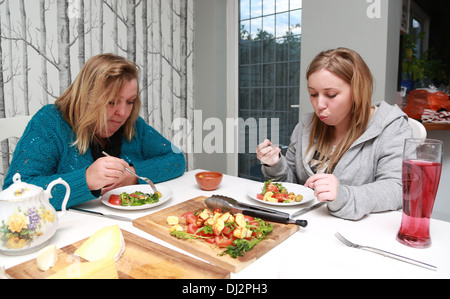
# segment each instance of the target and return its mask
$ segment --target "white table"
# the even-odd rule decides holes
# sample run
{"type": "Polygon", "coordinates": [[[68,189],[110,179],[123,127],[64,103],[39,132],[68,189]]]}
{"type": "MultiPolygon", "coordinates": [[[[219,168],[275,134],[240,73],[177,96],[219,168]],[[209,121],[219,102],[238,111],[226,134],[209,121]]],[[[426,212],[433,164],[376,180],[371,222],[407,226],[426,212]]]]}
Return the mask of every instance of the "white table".
{"type": "MultiPolygon", "coordinates": [[[[431,229],[432,246],[426,249],[415,249],[400,244],[395,238],[401,222],[401,211],[372,214],[358,221],[348,221],[330,215],[325,205],[318,209],[298,217],[308,221],[308,226],[299,230],[283,242],[237,274],[231,273],[231,278],[260,278],[264,279],[277,278],[450,278],[450,222],[431,219],[431,229]],[[371,252],[345,247],[334,235],[337,231],[355,243],[371,246],[415,259],[437,266],[437,271],[433,271],[389,258],[371,252]]],[[[251,184],[257,184],[257,182],[231,176],[225,175],[219,188],[214,191],[203,191],[197,186],[194,175],[201,170],[193,170],[176,179],[159,184],[170,188],[173,192],[173,198],[160,206],[151,209],[136,211],[125,211],[111,208],[104,205],[98,199],[78,206],[87,209],[124,216],[135,219],[201,195],[207,196],[218,194],[230,196],[239,201],[258,204],[245,194],[251,184]]],[[[115,224],[130,232],[190,256],[191,254],[179,249],[133,226],[131,222],[120,221],[107,218],[82,214],[76,212],[68,211],[66,215],[60,219],[59,228],[50,242],[60,248],[90,236],[97,230],[105,226],[115,224]]],[[[9,256],[0,253],[0,265],[4,265],[6,269],[36,257],[37,252],[18,256],[9,256]]],[[[314,203],[310,202],[298,206],[282,208],[286,212],[292,213],[303,207],[314,203]]]]}

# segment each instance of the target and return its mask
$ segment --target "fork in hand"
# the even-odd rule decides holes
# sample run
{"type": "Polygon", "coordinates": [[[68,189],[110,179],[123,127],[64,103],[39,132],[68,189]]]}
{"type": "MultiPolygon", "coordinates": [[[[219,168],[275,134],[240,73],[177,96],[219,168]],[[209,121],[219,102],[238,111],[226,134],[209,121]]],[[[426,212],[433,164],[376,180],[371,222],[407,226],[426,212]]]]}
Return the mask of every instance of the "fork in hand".
{"type": "MultiPolygon", "coordinates": [[[[154,193],[158,193],[158,191],[155,186],[151,180],[145,177],[138,176],[138,175],[128,168],[127,167],[124,169],[138,178],[145,181],[146,182],[150,185],[154,193]]],[[[101,152],[106,156],[110,156],[110,155],[103,151],[101,152]]]]}

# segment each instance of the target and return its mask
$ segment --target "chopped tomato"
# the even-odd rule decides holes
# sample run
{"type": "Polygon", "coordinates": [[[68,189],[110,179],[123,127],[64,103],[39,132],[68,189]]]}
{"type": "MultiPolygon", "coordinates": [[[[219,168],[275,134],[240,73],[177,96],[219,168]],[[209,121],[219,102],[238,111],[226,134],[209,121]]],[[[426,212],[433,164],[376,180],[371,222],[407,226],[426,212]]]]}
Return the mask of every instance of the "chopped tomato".
{"type": "Polygon", "coordinates": [[[199,226],[197,224],[197,216],[196,216],[193,214],[189,214],[188,216],[187,214],[186,221],[187,223],[191,223],[197,225],[195,226],[199,226]]]}
{"type": "Polygon", "coordinates": [[[196,232],[199,228],[195,223],[191,223],[188,225],[187,232],[187,233],[191,234],[195,234],[196,232]]]}
{"type": "Polygon", "coordinates": [[[303,195],[299,194],[295,196],[294,192],[290,192],[280,183],[272,183],[272,179],[268,181],[264,182],[264,186],[261,190],[261,193],[256,193],[256,199],[260,200],[265,201],[273,202],[278,204],[281,203],[290,203],[299,202],[303,199],[303,195]]]}
{"type": "Polygon", "coordinates": [[[197,235],[204,237],[210,237],[210,238],[214,237],[214,234],[210,233],[205,233],[203,230],[199,231],[198,230],[201,227],[199,227],[196,232],[194,233],[197,235]]]}
{"type": "Polygon", "coordinates": [[[227,238],[219,235],[215,237],[215,242],[218,247],[226,247],[230,245],[232,245],[234,240],[232,239],[227,238]]]}
{"type": "Polygon", "coordinates": [[[277,186],[272,184],[269,184],[267,187],[267,191],[273,192],[274,193],[279,192],[279,190],[277,186]]]}
{"type": "Polygon", "coordinates": [[[230,238],[228,237],[232,236],[232,233],[234,229],[230,228],[229,226],[225,226],[223,230],[222,231],[222,235],[223,233],[226,237],[230,238]]]}
{"type": "Polygon", "coordinates": [[[286,200],[288,196],[287,194],[278,193],[274,193],[273,196],[274,197],[279,201],[277,202],[282,202],[286,200]]]}
{"type": "Polygon", "coordinates": [[[254,219],[252,216],[244,215],[245,222],[246,221],[250,222],[255,220],[254,219]]]}
{"type": "Polygon", "coordinates": [[[250,216],[244,215],[244,219],[247,221],[250,226],[251,229],[253,230],[259,227],[258,221],[254,220],[254,218],[250,216]]]}
{"type": "Polygon", "coordinates": [[[190,212],[186,212],[181,215],[180,218],[185,218],[188,216],[186,215],[193,214],[195,213],[192,211],[188,211],[190,212]]]}
{"type": "Polygon", "coordinates": [[[120,195],[114,194],[112,194],[109,199],[109,203],[115,205],[121,205],[121,202],[120,195]]]}
{"type": "Polygon", "coordinates": [[[215,237],[213,237],[211,238],[205,239],[205,241],[211,244],[214,244],[215,242],[215,237]]]}
{"type": "Polygon", "coordinates": [[[181,218],[185,218],[187,223],[190,224],[196,224],[197,220],[197,216],[194,215],[194,212],[187,212],[182,215],[181,214],[181,218]]]}
{"type": "MultiPolygon", "coordinates": [[[[259,224],[261,220],[247,215],[240,214],[235,217],[230,217],[230,212],[221,213],[219,209],[214,209],[213,214],[209,213],[206,215],[203,213],[205,210],[194,212],[190,211],[185,213],[180,216],[181,219],[185,219],[188,224],[186,230],[187,234],[176,234],[171,231],[171,235],[181,238],[195,239],[200,238],[212,245],[211,247],[225,248],[221,255],[226,253],[231,255],[234,258],[242,255],[248,248],[241,249],[241,243],[234,244],[235,239],[252,241],[255,236],[259,239],[254,241],[257,243],[263,239],[260,239],[268,233],[266,229],[263,234],[259,224]],[[241,229],[240,234],[236,234],[236,226],[241,229]],[[233,251],[239,250],[239,254],[233,251]],[[237,223],[235,220],[238,218],[237,223]]],[[[273,229],[271,226],[269,232],[273,229]]]]}

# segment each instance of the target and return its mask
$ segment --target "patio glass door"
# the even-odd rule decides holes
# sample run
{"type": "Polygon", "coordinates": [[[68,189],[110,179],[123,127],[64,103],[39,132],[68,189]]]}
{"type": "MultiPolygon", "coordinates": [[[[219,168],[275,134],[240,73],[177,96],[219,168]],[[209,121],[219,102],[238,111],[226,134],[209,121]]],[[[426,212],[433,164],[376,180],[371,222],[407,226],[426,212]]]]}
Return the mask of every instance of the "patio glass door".
{"type": "Polygon", "coordinates": [[[239,35],[239,117],[245,121],[245,127],[240,129],[245,137],[245,151],[239,151],[238,158],[238,176],[262,181],[263,177],[260,168],[260,163],[256,157],[256,147],[255,142],[260,143],[267,137],[274,143],[289,145],[290,136],[299,119],[300,59],[301,41],[302,0],[240,0],[239,35]]]}

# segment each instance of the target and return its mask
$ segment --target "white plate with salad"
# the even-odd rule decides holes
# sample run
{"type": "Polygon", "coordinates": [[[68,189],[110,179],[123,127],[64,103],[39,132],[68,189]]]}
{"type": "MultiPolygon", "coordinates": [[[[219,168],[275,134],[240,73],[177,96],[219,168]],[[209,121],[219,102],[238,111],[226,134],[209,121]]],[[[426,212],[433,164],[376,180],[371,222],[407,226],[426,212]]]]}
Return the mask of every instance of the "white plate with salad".
{"type": "Polygon", "coordinates": [[[315,199],[314,192],[312,189],[299,184],[283,182],[274,182],[270,180],[263,183],[256,184],[251,186],[247,191],[247,195],[256,201],[271,205],[280,206],[289,206],[300,205],[308,202],[315,199]]]}
{"type": "Polygon", "coordinates": [[[172,192],[170,189],[163,186],[156,186],[161,195],[162,196],[155,195],[151,187],[147,184],[136,184],[117,188],[110,191],[101,196],[101,202],[107,206],[113,208],[123,210],[140,210],[152,208],[160,205],[166,202],[172,198],[172,192]]]}

